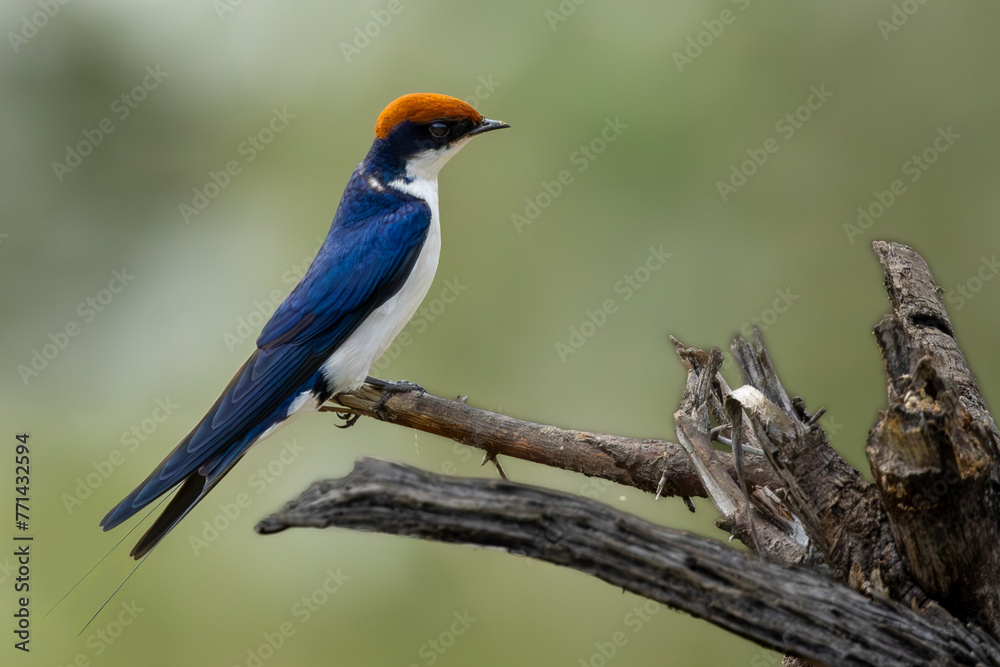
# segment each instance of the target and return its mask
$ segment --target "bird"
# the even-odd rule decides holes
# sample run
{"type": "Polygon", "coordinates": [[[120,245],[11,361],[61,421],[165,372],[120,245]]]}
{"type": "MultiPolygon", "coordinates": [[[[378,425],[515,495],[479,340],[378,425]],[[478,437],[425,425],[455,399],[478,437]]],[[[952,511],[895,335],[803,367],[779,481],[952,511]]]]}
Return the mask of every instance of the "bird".
{"type": "Polygon", "coordinates": [[[201,420],[133,491],[107,513],[100,523],[105,532],[115,528],[176,486],[180,488],[129,554],[137,561],[149,553],[221,480],[255,444],[291,417],[316,409],[334,395],[355,390],[367,381],[370,367],[379,358],[417,310],[432,283],[439,260],[441,237],[438,200],[438,172],[474,136],[511,126],[485,118],[465,101],[441,93],[412,93],[395,99],[378,115],[372,147],[348,180],[327,236],[302,279],[270,317],[256,341],[257,347],[201,420]]]}

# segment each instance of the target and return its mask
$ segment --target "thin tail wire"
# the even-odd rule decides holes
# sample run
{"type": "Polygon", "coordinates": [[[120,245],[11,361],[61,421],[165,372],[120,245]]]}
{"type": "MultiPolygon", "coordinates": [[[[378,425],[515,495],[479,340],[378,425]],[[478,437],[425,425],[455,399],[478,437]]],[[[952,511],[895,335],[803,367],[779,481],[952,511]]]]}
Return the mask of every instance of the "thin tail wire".
{"type": "MultiPolygon", "coordinates": [[[[158,509],[171,495],[167,495],[148,511],[141,521],[138,522],[99,560],[56,602],[44,616],[46,618],[102,563],[140,526],[148,519],[150,515],[158,509]]],[[[116,589],[108,599],[94,615],[80,633],[86,630],[103,608],[107,605],[122,586],[132,575],[138,567],[138,563],[116,589]]]]}
{"type": "Polygon", "coordinates": [[[119,585],[80,631],[77,636],[77,637],[81,636],[88,627],[113,598],[146,559],[146,557],[143,557],[119,585]]]}

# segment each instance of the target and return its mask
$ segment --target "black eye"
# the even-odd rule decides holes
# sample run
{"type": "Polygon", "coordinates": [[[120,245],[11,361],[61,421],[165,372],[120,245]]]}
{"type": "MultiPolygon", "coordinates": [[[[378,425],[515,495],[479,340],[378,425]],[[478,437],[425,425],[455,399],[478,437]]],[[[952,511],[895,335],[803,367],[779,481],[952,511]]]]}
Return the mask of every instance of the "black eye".
{"type": "Polygon", "coordinates": [[[445,138],[448,134],[450,129],[444,122],[436,122],[429,125],[428,130],[432,137],[439,139],[445,138]]]}

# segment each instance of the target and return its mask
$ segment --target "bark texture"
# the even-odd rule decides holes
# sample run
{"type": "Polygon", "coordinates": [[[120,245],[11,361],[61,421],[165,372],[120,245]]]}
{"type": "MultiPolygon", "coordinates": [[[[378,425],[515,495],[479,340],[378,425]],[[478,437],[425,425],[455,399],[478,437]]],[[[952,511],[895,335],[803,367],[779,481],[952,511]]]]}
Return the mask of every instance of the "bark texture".
{"type": "Polygon", "coordinates": [[[908,247],[876,241],[875,249],[885,270],[885,282],[893,310],[874,329],[884,359],[888,390],[888,408],[880,413],[869,434],[867,454],[905,569],[931,597],[962,619],[979,624],[1000,638],[1000,518],[998,450],[1000,435],[980,393],[978,384],[956,339],[937,287],[924,260],[908,247]]]}
{"type": "Polygon", "coordinates": [[[869,598],[809,571],[779,566],[706,538],[662,527],[585,498],[500,480],[450,477],[383,460],[362,458],[346,478],[315,483],[285,509],[259,523],[256,530],[267,535],[291,527],[347,527],[452,543],[488,546],[580,570],[619,587],[685,611],[771,648],[830,665],[911,667],[915,665],[1000,665],[1000,647],[954,620],[929,619],[897,603],[876,597],[869,598]]]}
{"type": "Polygon", "coordinates": [[[710,497],[721,515],[717,523],[757,553],[753,557],[721,543],[657,526],[589,500],[499,480],[449,478],[365,458],[347,478],[317,483],[282,511],[260,523],[257,530],[268,534],[293,526],[343,526],[444,541],[492,546],[573,568],[705,619],[735,633],[786,654],[786,664],[883,665],[1000,665],[1000,436],[957,340],[925,260],[905,245],[877,241],[873,246],[885,272],[892,310],[874,329],[887,374],[888,402],[869,433],[867,453],[875,483],[868,482],[831,447],[818,421],[824,409],[809,413],[802,398],[789,396],[779,379],[759,332],[749,341],[737,336],[730,347],[745,384],[732,390],[720,374],[722,350],[705,351],[671,339],[688,377],[674,419],[677,442],[626,438],[531,423],[419,392],[387,393],[372,386],[339,397],[327,409],[351,415],[363,415],[440,435],[485,450],[487,459],[510,456],[595,476],[656,494],[710,497]]]}

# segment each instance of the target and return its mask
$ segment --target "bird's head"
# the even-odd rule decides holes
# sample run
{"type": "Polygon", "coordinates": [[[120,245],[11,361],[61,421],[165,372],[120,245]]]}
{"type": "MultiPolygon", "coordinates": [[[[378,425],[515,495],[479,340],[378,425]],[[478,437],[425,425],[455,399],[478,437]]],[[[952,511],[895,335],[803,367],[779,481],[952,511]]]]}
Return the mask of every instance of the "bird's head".
{"type": "Polygon", "coordinates": [[[470,105],[459,99],[441,94],[416,93],[403,96],[390,103],[381,113],[375,127],[376,138],[369,155],[371,166],[409,178],[435,179],[442,166],[474,136],[493,130],[510,127],[506,123],[485,118],[470,105]]]}

